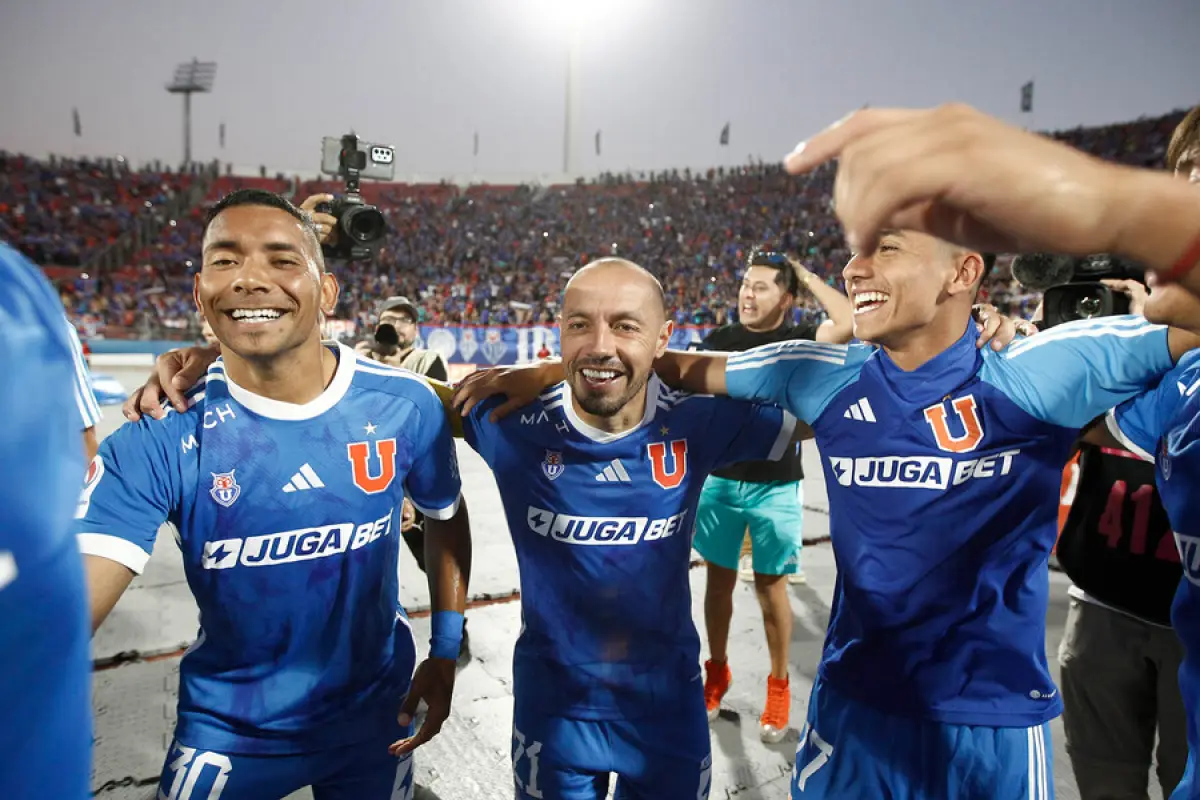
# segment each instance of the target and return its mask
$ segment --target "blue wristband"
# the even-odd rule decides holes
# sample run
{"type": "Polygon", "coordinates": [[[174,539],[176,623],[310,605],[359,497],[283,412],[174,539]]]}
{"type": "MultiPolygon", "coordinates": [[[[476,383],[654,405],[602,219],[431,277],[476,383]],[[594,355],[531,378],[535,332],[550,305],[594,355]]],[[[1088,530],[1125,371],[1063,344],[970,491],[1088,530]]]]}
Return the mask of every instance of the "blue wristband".
{"type": "Polygon", "coordinates": [[[463,635],[464,615],[455,611],[437,611],[431,615],[431,625],[430,657],[454,660],[458,658],[463,635]]]}

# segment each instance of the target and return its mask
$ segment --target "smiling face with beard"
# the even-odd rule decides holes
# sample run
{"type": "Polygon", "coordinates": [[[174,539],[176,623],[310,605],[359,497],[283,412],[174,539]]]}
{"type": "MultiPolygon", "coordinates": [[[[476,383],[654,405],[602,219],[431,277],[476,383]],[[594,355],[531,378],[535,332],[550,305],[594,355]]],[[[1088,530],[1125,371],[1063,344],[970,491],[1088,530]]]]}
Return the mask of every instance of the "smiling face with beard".
{"type": "Polygon", "coordinates": [[[597,428],[610,432],[627,430],[641,421],[645,408],[645,389],[655,359],[665,351],[673,326],[665,317],[662,289],[657,280],[640,266],[620,259],[603,259],[585,266],[572,277],[566,288],[560,320],[563,362],[575,409],[582,419],[597,428]]]}

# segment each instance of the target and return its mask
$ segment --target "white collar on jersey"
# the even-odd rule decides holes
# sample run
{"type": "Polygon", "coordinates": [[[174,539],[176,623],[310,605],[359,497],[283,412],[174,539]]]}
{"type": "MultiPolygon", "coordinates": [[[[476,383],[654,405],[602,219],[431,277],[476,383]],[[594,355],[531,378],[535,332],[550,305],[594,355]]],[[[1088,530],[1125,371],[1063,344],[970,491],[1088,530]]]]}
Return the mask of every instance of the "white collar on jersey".
{"type": "Polygon", "coordinates": [[[270,419],[296,421],[312,419],[331,409],[345,395],[351,384],[355,371],[356,358],[354,351],[342,344],[337,343],[338,365],[330,385],[316,398],[304,404],[295,404],[271,399],[253,393],[233,382],[226,373],[225,379],[230,396],[244,407],[257,414],[270,419]]]}
{"type": "Polygon", "coordinates": [[[601,443],[616,441],[634,433],[650,423],[654,419],[661,391],[661,383],[655,374],[651,373],[646,386],[646,408],[642,419],[636,426],[624,431],[612,433],[595,428],[580,418],[574,408],[569,383],[564,381],[563,386],[564,409],[568,422],[580,433],[591,440],[601,443]]]}

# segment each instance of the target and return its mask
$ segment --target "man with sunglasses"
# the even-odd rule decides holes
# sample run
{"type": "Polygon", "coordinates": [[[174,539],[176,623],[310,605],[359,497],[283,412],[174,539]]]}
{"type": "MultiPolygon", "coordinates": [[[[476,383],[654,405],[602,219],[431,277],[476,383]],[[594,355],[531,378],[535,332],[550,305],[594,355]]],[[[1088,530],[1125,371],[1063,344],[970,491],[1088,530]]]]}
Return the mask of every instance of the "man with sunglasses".
{"type": "MultiPolygon", "coordinates": [[[[711,657],[705,663],[705,700],[709,721],[715,720],[732,679],[727,659],[728,636],[733,612],[733,596],[739,572],[754,583],[762,614],[771,664],[765,707],[759,722],[761,740],[776,744],[787,732],[791,700],[787,661],[793,617],[786,589],[788,582],[804,583],[804,574],[800,566],[803,466],[798,441],[777,461],[744,462],[715,471],[705,483],[698,508],[694,547],[707,562],[705,622],[711,657]],[[742,556],[743,540],[748,533],[750,552],[742,556]]],[[[757,249],[750,255],[738,294],[737,322],[716,329],[700,344],[701,349],[732,352],[795,339],[842,344],[851,340],[853,310],[847,297],[812,274],[803,265],[778,252],[757,249]],[[807,318],[796,323],[794,311],[802,283],[824,307],[830,318],[819,325],[807,318]]]]}

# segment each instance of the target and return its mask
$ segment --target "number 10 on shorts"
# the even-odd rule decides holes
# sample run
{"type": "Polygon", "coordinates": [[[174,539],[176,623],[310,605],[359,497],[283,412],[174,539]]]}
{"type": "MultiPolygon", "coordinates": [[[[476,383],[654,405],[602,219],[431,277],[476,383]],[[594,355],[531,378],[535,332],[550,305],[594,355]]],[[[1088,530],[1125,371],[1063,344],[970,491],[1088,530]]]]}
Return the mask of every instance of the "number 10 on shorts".
{"type": "Polygon", "coordinates": [[[822,767],[828,762],[834,751],[834,747],[822,739],[814,728],[806,722],[801,731],[793,772],[793,780],[798,791],[803,791],[809,779],[822,767]],[[813,751],[807,751],[807,744],[813,745],[813,751]],[[806,753],[812,754],[808,760],[804,760],[806,753]]]}

